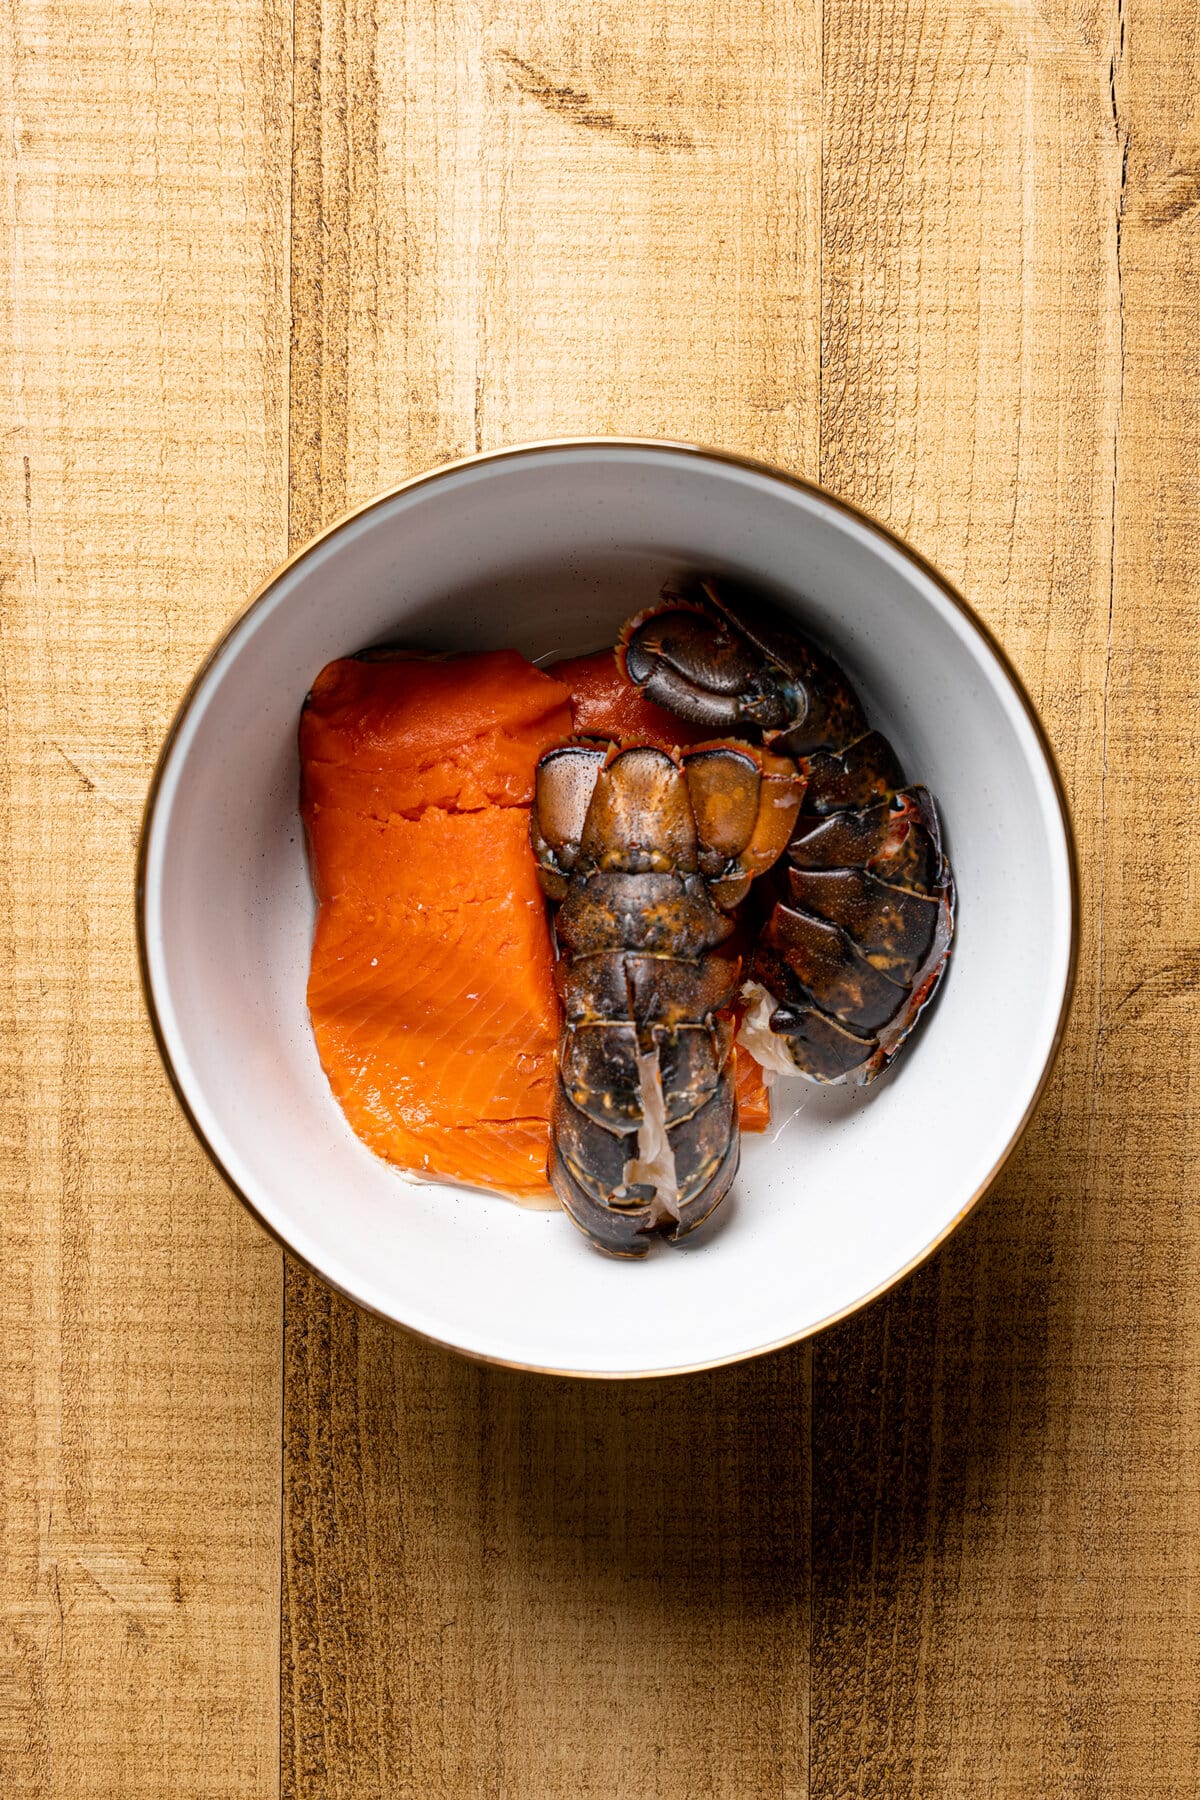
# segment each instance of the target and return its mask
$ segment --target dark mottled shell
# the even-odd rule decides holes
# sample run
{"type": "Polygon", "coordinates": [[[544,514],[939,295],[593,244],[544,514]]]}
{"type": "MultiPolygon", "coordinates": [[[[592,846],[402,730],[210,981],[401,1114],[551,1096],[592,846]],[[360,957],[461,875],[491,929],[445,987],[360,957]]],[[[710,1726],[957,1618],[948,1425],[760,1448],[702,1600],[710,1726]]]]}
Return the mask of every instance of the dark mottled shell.
{"type": "Polygon", "coordinates": [[[903,771],[888,739],[872,731],[840,751],[821,751],[800,759],[798,766],[808,783],[804,801],[804,812],[824,815],[849,808],[860,809],[890,800],[894,792],[904,784],[903,771]]]}
{"type": "Polygon", "coordinates": [[[714,1020],[711,1025],[692,1025],[673,1030],[655,1027],[650,1035],[658,1052],[667,1123],[671,1126],[689,1117],[708,1101],[716,1088],[733,1045],[733,1027],[731,1019],[714,1020]]]}
{"type": "Polygon", "coordinates": [[[638,1050],[637,1028],[631,1024],[606,1023],[575,1026],[564,1033],[560,1054],[560,1079],[573,1105],[607,1130],[621,1133],[638,1128],[642,1115],[637,1058],[638,1050]]]}
{"type": "Polygon", "coordinates": [[[835,660],[761,599],[726,581],[705,580],[700,585],[704,600],[724,621],[765,656],[779,686],[787,688],[791,702],[791,717],[780,722],[781,735],[767,736],[776,749],[790,755],[803,755],[824,747],[845,745],[866,731],[866,719],[852,686],[835,660]]]}
{"type": "Polygon", "coordinates": [[[938,921],[938,900],[885,884],[863,869],[803,870],[792,868],[786,871],[791,905],[842,929],[872,965],[900,983],[910,984],[932,948],[938,921]]]}
{"type": "MultiPolygon", "coordinates": [[[[954,889],[932,797],[920,786],[907,787],[900,760],[884,735],[871,729],[856,694],[837,662],[773,608],[729,581],[690,577],[653,612],[632,620],[623,637],[627,671],[633,680],[687,718],[758,735],[773,749],[795,757],[806,788],[789,842],[787,875],[778,866],[770,879],[779,901],[762,935],[752,971],[781,1005],[773,1020],[802,1072],[829,1081],[852,1069],[868,1080],[894,1056],[942,977],[953,931],[954,889]]],[[[738,874],[713,896],[730,908],[745,896],[745,853],[738,874]]],[[[723,873],[701,843],[699,867],[719,882],[723,873]]]]}
{"type": "Polygon", "coordinates": [[[656,1023],[669,1027],[687,1023],[707,1022],[732,1003],[741,975],[741,959],[725,950],[716,950],[695,961],[678,958],[627,957],[627,970],[634,1018],[642,1025],[656,1023]]]}
{"type": "Polygon", "coordinates": [[[618,948],[694,958],[722,943],[733,931],[732,923],[712,904],[702,878],[662,874],[631,874],[605,871],[574,883],[558,914],[557,933],[560,946],[572,958],[618,948]]]}
{"type": "Polygon", "coordinates": [[[779,903],[763,931],[760,952],[773,950],[786,967],[790,979],[784,993],[761,973],[765,966],[756,959],[756,972],[777,998],[813,999],[852,1028],[864,1032],[875,1032],[899,1012],[907,997],[907,988],[872,966],[839,927],[820,921],[798,910],[779,903]]]}
{"type": "Polygon", "coordinates": [[[828,1083],[838,1082],[869,1064],[879,1051],[877,1038],[855,1033],[839,1021],[811,1005],[778,1007],[771,1017],[772,1029],[786,1037],[795,1059],[813,1079],[828,1083]]]}
{"type": "MultiPolygon", "coordinates": [[[[648,1235],[661,1230],[676,1240],[703,1220],[725,1195],[738,1165],[739,1143],[732,1051],[732,1004],[742,969],[739,956],[719,950],[735,928],[723,909],[784,852],[802,801],[803,785],[790,761],[756,745],[709,744],[683,760],[645,744],[615,752],[576,741],[548,754],[539,766],[530,837],[547,895],[562,902],[555,922],[561,959],[555,980],[565,1008],[552,1127],[551,1180],[567,1212],[599,1247],[621,1256],[643,1255],[648,1235]]],[[[626,649],[635,662],[647,644],[635,636],[626,649]]]]}
{"type": "Polygon", "coordinates": [[[934,892],[941,877],[942,861],[940,831],[931,799],[924,787],[902,789],[890,801],[859,811],[848,811],[824,818],[801,815],[789,846],[788,862],[799,869],[862,867],[886,882],[927,894],[934,892]]]}
{"type": "Polygon", "coordinates": [[[704,1222],[727,1195],[737,1173],[740,1160],[740,1134],[736,1126],[736,1107],[732,1100],[727,1108],[722,1095],[717,1094],[705,1110],[712,1112],[717,1121],[714,1129],[710,1128],[713,1139],[717,1141],[722,1130],[727,1133],[725,1151],[716,1164],[706,1158],[702,1168],[713,1171],[707,1176],[707,1184],[699,1186],[693,1194],[681,1202],[679,1221],[674,1228],[666,1232],[668,1241],[677,1242],[704,1222]]]}
{"type": "Polygon", "coordinates": [[[641,1025],[701,1023],[733,1001],[741,971],[740,958],[717,952],[694,961],[621,951],[612,951],[557,964],[556,981],[568,1024],[624,1019],[641,1025]]]}
{"type": "Polygon", "coordinates": [[[618,1204],[612,1198],[622,1182],[626,1162],[636,1155],[636,1132],[630,1140],[610,1136],[578,1113],[559,1087],[552,1122],[549,1171],[553,1186],[569,1217],[600,1248],[617,1257],[644,1257],[654,1231],[649,1192],[639,1193],[618,1204]]]}
{"type": "Polygon", "coordinates": [[[651,701],[713,731],[738,730],[749,724],[781,729],[793,714],[794,702],[781,673],[764,664],[753,647],[739,631],[730,631],[714,609],[690,604],[656,608],[629,621],[623,630],[617,656],[628,677],[651,701]]]}
{"type": "Polygon", "coordinates": [[[568,1026],[605,1020],[632,1020],[627,970],[628,954],[618,949],[581,957],[571,961],[560,959],[555,970],[556,987],[563,1006],[565,1021],[568,1026]]]}
{"type": "Polygon", "coordinates": [[[599,1197],[619,1187],[623,1181],[626,1163],[637,1155],[637,1132],[615,1133],[600,1129],[590,1117],[576,1108],[560,1085],[555,1100],[555,1133],[566,1156],[581,1172],[580,1181],[599,1197]]]}
{"type": "Polygon", "coordinates": [[[686,1218],[689,1203],[701,1197],[706,1202],[703,1217],[712,1209],[727,1190],[737,1166],[736,1096],[732,1063],[727,1061],[714,1092],[708,1102],[673,1130],[671,1136],[679,1185],[681,1214],[686,1218]],[[715,1200],[712,1196],[719,1170],[725,1175],[724,1185],[715,1200]]]}

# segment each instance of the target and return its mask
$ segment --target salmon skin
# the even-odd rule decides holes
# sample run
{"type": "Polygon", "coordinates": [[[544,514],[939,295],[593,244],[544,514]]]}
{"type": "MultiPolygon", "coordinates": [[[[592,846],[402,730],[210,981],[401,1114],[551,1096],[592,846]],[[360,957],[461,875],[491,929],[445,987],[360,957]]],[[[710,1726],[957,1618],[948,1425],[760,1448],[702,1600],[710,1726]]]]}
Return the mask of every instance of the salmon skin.
{"type": "Polygon", "coordinates": [[[542,753],[572,730],[567,689],[511,650],[439,659],[399,655],[338,660],[318,675],[301,717],[302,812],[318,909],[307,997],[321,1063],[352,1128],[378,1155],[417,1175],[495,1189],[534,1203],[554,1204],[545,1173],[559,1018],[550,932],[527,838],[535,768],[542,753]]]}

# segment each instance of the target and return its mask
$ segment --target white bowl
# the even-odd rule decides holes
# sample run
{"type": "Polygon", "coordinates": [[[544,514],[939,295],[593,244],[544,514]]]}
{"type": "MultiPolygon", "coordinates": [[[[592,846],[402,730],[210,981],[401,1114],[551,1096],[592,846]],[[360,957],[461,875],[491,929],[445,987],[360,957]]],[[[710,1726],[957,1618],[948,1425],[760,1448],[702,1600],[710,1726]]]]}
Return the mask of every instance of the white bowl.
{"type": "Polygon", "coordinates": [[[968,606],[929,565],[855,510],[807,484],[737,457],[665,443],[601,439],[526,447],[470,459],[400,485],[332,527],[274,575],[218,645],[189,692],[166,742],[148,802],[139,876],[139,925],[146,993],[164,1059],[184,1107],[216,1166],[267,1229],[349,1298],[431,1339],[494,1362],[592,1377],[676,1372],[734,1361],[802,1338],[864,1303],[921,1261],[980,1198],[1014,1147],[1042,1089],[1064,1026],[1075,962],[1076,888],[1069,817],[1047,742],[1014,673],[968,606]],[[305,987],[314,909],[298,812],[297,716],[313,676],[329,660],[385,638],[453,649],[514,646],[537,659],[610,643],[621,619],[654,600],[664,576],[687,567],[739,575],[764,587],[835,651],[910,771],[937,795],[959,889],[958,931],[950,968],[935,1005],[895,1069],[868,1091],[780,1084],[771,1134],[746,1138],[736,1187],[711,1224],[677,1250],[662,1244],[638,1265],[602,1258],[565,1219],[468,1190],[408,1182],[352,1135],[323,1078],[306,1012],[305,987]]]}

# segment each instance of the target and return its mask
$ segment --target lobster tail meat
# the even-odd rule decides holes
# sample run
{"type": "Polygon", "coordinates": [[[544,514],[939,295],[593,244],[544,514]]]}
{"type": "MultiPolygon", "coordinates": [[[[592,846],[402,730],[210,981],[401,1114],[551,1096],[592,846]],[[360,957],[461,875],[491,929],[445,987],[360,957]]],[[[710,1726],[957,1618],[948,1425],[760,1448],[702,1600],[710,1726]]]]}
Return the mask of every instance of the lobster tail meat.
{"type": "Polygon", "coordinates": [[[847,1080],[878,1048],[874,1036],[860,1034],[809,1002],[777,1005],[769,992],[760,985],[742,1028],[741,1040],[750,1044],[764,1066],[785,1074],[796,1074],[802,1060],[807,1078],[830,1085],[847,1080]]]}
{"type": "Polygon", "coordinates": [[[625,749],[611,766],[598,771],[581,840],[581,854],[599,870],[611,870],[633,875],[652,873],[691,874],[697,867],[697,826],[686,779],[672,756],[654,747],[644,746],[625,749]]]}
{"type": "Polygon", "coordinates": [[[790,715],[794,703],[781,670],[763,661],[754,646],[710,611],[686,605],[672,608],[656,608],[627,622],[618,644],[618,660],[629,680],[650,702],[712,731],[733,731],[746,724],[757,727],[781,727],[790,715]]]}
{"type": "MultiPolygon", "coordinates": [[[[869,1082],[895,1058],[936,989],[946,967],[954,926],[954,886],[931,796],[925,789],[900,787],[881,803],[800,817],[782,874],[785,887],[762,932],[752,966],[752,979],[780,1004],[770,1013],[769,1028],[785,1045],[793,1070],[820,1082],[869,1082]]],[[[757,1054],[762,1042],[744,1034],[743,1039],[757,1054]]]]}
{"type": "Polygon", "coordinates": [[[832,657],[746,591],[729,582],[704,577],[681,589],[665,589],[661,605],[630,619],[622,631],[617,654],[631,683],[690,721],[718,724],[699,714],[719,693],[725,729],[759,728],[779,752],[798,757],[826,747],[846,746],[867,732],[867,720],[854,689],[832,657]],[[731,685],[740,673],[742,687],[731,685]]]}
{"type": "Polygon", "coordinates": [[[575,959],[616,947],[663,956],[700,957],[730,936],[732,923],[718,911],[707,892],[703,878],[660,873],[634,875],[613,871],[598,871],[572,884],[556,922],[559,950],[575,959]]]}
{"type": "Polygon", "coordinates": [[[889,885],[866,870],[846,869],[807,870],[788,868],[787,880],[791,904],[797,911],[835,927],[840,926],[870,964],[901,983],[911,982],[931,952],[937,931],[939,908],[936,898],[889,885]]]}
{"type": "Polygon", "coordinates": [[[769,971],[783,998],[800,1004],[820,994],[824,1009],[857,1031],[875,1032],[898,1014],[906,997],[906,988],[872,966],[845,931],[799,910],[777,902],[764,929],[754,967],[756,975],[769,971]]]}

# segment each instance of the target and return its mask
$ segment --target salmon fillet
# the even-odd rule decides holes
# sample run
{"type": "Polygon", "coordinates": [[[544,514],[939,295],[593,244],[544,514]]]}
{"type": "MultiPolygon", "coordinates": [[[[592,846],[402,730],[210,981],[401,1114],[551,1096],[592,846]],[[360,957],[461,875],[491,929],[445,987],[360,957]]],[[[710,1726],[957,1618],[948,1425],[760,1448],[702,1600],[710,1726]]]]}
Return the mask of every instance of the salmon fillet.
{"type": "Polygon", "coordinates": [[[439,660],[403,657],[335,662],[318,676],[301,720],[302,810],[318,907],[307,999],[322,1066],[353,1129],[378,1155],[417,1174],[497,1189],[553,1205],[545,1170],[559,1018],[549,926],[527,839],[535,765],[545,749],[571,732],[566,690],[513,651],[439,660]]]}
{"type": "Polygon", "coordinates": [[[543,749],[572,730],[564,687],[514,651],[506,651],[442,658],[395,655],[340,660],[327,666],[315,680],[302,718],[301,747],[306,797],[310,806],[342,805],[374,817],[416,816],[428,806],[468,812],[490,805],[530,807],[534,769],[543,749]]]}

